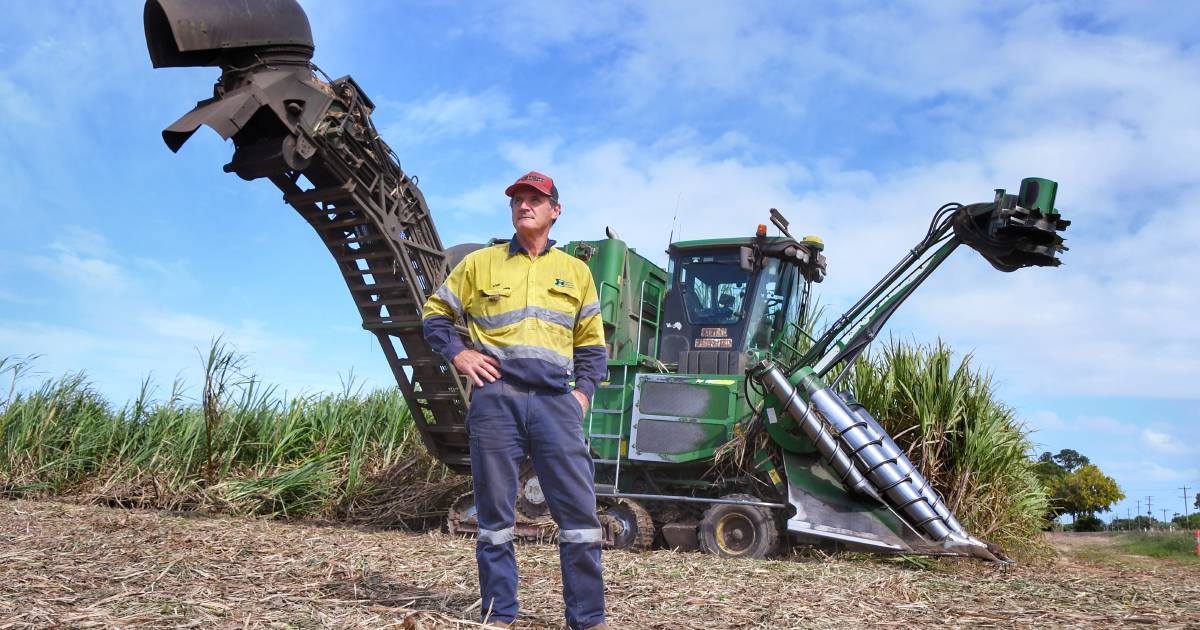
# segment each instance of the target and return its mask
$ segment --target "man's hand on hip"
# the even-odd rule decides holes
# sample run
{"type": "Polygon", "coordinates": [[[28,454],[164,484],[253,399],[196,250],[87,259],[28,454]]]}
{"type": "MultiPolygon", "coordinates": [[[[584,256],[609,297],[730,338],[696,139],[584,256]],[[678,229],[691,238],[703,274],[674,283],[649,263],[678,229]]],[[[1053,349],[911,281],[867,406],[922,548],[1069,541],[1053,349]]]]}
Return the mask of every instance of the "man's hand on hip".
{"type": "Polygon", "coordinates": [[[575,389],[570,392],[576,399],[580,405],[584,416],[587,413],[590,405],[588,398],[584,393],[577,389],[575,389]]]}
{"type": "Polygon", "coordinates": [[[500,376],[500,365],[497,359],[472,349],[465,349],[453,358],[452,363],[457,370],[471,378],[476,386],[483,386],[485,380],[490,383],[495,382],[500,376]]]}

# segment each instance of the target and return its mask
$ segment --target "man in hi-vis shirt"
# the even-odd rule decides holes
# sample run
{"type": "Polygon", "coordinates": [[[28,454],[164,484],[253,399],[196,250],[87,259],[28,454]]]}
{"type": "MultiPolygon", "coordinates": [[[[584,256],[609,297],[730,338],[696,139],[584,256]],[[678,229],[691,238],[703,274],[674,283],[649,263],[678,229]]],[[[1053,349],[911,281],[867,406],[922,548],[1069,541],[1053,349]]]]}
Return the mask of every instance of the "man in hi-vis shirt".
{"type": "Polygon", "coordinates": [[[548,233],[561,211],[557,189],[550,177],[531,171],[507,188],[515,234],[511,240],[472,252],[453,269],[444,284],[428,299],[423,311],[424,333],[430,345],[475,383],[467,419],[474,493],[479,527],[476,551],[484,621],[506,628],[517,617],[517,567],[513,543],[519,465],[529,455],[553,517],[558,526],[566,622],[573,629],[604,628],[604,600],[601,570],[601,528],[596,512],[592,462],[582,435],[582,421],[594,392],[606,372],[606,352],[597,294],[590,271],[583,262],[554,247],[548,233]],[[475,347],[467,348],[454,330],[454,320],[463,317],[475,347]]]}

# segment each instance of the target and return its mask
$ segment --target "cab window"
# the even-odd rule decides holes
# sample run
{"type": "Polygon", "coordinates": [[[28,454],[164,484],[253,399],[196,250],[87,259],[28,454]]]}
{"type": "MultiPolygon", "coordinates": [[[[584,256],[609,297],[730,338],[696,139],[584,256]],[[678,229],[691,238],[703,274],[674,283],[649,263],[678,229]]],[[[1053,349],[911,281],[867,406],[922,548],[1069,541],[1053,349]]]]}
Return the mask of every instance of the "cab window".
{"type": "Polygon", "coordinates": [[[738,256],[734,254],[710,254],[706,255],[686,255],[679,258],[678,288],[681,294],[689,324],[714,324],[729,325],[739,323],[743,316],[749,273],[740,269],[738,256]]]}

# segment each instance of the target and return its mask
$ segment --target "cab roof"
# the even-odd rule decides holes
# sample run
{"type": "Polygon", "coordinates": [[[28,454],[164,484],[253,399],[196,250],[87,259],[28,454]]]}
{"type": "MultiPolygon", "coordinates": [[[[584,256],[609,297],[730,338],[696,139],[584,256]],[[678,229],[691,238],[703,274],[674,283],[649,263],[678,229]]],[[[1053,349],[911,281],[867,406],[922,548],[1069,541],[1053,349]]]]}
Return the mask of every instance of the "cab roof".
{"type": "Polygon", "coordinates": [[[775,243],[793,240],[782,236],[775,236],[773,237],[767,237],[760,242],[756,237],[706,239],[685,241],[680,241],[670,244],[670,248],[677,249],[712,248],[740,246],[747,246],[757,242],[775,243]]]}

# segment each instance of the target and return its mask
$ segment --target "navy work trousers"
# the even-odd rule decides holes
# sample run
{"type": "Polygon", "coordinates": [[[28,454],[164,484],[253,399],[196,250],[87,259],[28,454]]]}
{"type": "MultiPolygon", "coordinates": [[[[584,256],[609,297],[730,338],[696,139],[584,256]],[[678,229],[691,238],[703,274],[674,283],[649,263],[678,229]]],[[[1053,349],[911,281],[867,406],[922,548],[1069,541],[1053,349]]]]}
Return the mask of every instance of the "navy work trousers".
{"type": "Polygon", "coordinates": [[[596,511],[592,462],[582,434],[582,410],[574,395],[527,387],[499,380],[474,390],[467,421],[473,482],[479,529],[476,552],[483,614],[486,620],[511,622],[517,615],[517,565],[512,541],[520,464],[529,455],[552,515],[559,528],[559,547],[566,621],[570,628],[586,628],[604,622],[604,603],[601,557],[602,533],[596,511]]]}

